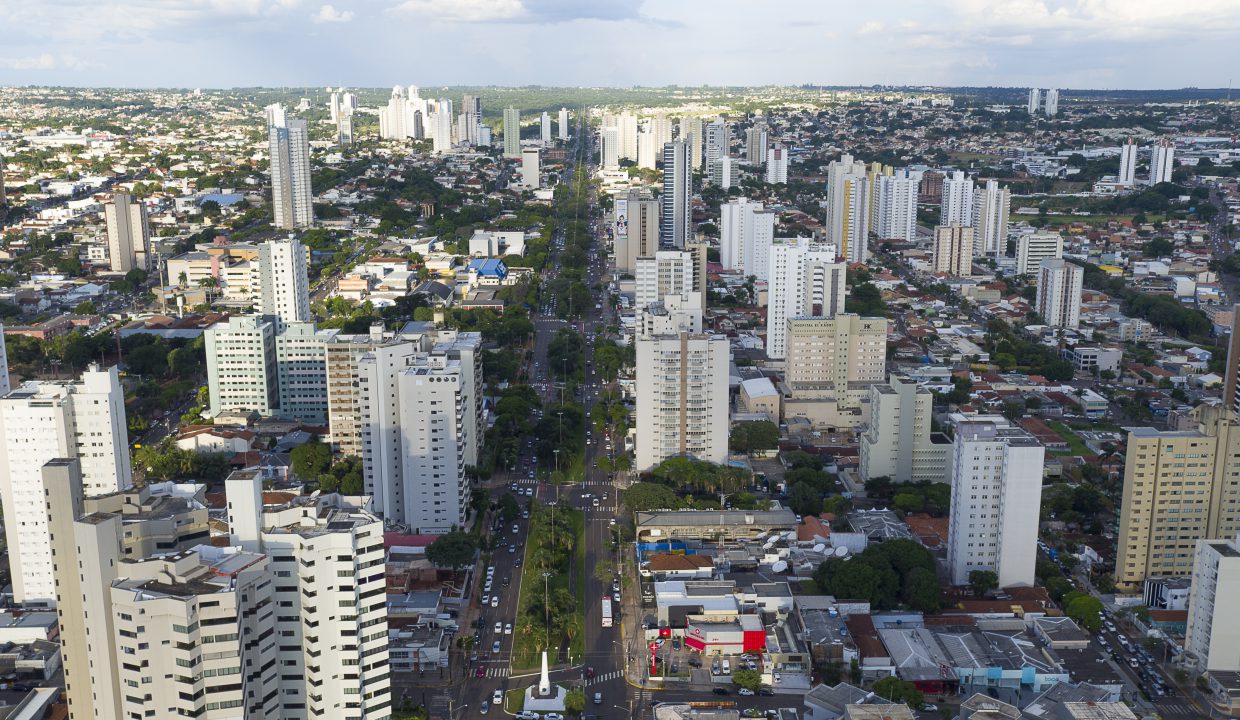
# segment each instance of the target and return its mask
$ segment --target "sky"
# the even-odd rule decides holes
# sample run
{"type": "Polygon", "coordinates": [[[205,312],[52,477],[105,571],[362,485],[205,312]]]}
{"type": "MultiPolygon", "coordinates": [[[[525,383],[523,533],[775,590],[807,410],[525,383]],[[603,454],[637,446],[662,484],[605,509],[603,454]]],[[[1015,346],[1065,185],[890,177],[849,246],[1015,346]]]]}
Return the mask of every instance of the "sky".
{"type": "Polygon", "coordinates": [[[1140,89],[1229,86],[1240,59],[1240,0],[330,0],[0,0],[0,85],[159,87],[481,85],[609,86],[813,84],[840,85],[946,85],[1140,89]]]}

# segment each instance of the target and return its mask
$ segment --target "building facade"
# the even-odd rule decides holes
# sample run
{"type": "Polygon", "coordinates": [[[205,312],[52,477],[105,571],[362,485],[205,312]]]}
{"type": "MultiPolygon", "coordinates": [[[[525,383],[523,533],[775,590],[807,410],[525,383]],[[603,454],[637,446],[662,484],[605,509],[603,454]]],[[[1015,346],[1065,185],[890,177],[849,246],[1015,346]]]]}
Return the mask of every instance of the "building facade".
{"type": "Polygon", "coordinates": [[[1046,325],[1076,330],[1079,326],[1084,269],[1080,266],[1060,258],[1042,260],[1039,267],[1036,301],[1036,310],[1046,325]]]}
{"type": "Polygon", "coordinates": [[[846,265],[836,261],[836,250],[834,246],[823,244],[811,244],[807,238],[790,238],[775,242],[771,247],[769,258],[769,288],[766,329],[766,351],[769,358],[784,359],[786,352],[785,338],[788,318],[806,316],[832,317],[844,311],[846,290],[846,265]]]}
{"type": "Polygon", "coordinates": [[[729,411],[728,369],[730,362],[729,342],[725,336],[682,333],[674,335],[643,336],[636,339],[636,391],[637,413],[636,468],[646,470],[671,457],[686,456],[714,463],[724,463],[728,453],[729,411]]]}
{"type": "Polygon", "coordinates": [[[691,207],[692,187],[692,169],[690,165],[690,149],[684,142],[676,141],[663,145],[663,158],[660,230],[660,246],[682,249],[693,239],[691,207]]]}
{"type": "Polygon", "coordinates": [[[1015,273],[1019,275],[1026,275],[1032,278],[1037,277],[1042,261],[1049,259],[1061,258],[1063,253],[1063,237],[1056,233],[1034,233],[1020,236],[1017,241],[1017,259],[1015,273]]]}
{"type": "Polygon", "coordinates": [[[140,200],[135,202],[134,198],[127,193],[116,193],[104,207],[107,232],[110,269],[114,272],[126,273],[134,269],[149,270],[151,258],[150,237],[146,208],[140,200]]]}
{"type": "Polygon", "coordinates": [[[957,225],[935,227],[934,234],[932,260],[933,273],[961,277],[968,277],[972,275],[972,267],[974,255],[974,228],[957,225]]]}
{"type": "Polygon", "coordinates": [[[801,390],[830,392],[838,396],[845,394],[849,383],[879,383],[885,379],[886,349],[888,322],[885,318],[862,317],[854,313],[841,313],[831,317],[795,317],[787,320],[785,381],[794,394],[801,390]]]}
{"type": "Polygon", "coordinates": [[[1235,609],[1240,606],[1240,537],[1229,540],[1198,540],[1194,562],[1189,600],[1185,649],[1200,671],[1240,672],[1240,623],[1232,622],[1235,609]]]}
{"type": "Polygon", "coordinates": [[[269,153],[272,191],[273,223],[277,228],[290,229],[310,227],[313,223],[313,215],[309,142],[306,121],[298,118],[288,118],[282,105],[276,104],[267,108],[269,153]]]}
{"type": "Polygon", "coordinates": [[[870,423],[860,437],[860,477],[864,480],[879,477],[889,477],[895,483],[918,482],[947,482],[949,477],[951,443],[944,438],[936,443],[932,429],[934,394],[908,377],[892,374],[886,383],[873,384],[869,389],[870,423]]]}
{"type": "Polygon", "coordinates": [[[308,249],[294,235],[285,239],[268,241],[259,245],[259,310],[261,314],[275,317],[278,321],[277,330],[290,323],[311,321],[308,269],[309,259],[308,249]]]}

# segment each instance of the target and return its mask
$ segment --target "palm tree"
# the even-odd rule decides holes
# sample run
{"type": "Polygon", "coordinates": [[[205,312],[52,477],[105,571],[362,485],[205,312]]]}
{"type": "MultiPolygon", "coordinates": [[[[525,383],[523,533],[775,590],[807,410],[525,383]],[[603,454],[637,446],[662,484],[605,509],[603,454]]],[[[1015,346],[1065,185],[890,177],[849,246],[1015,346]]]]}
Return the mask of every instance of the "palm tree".
{"type": "Polygon", "coordinates": [[[212,302],[213,293],[213,289],[218,287],[219,284],[218,279],[213,276],[208,276],[200,279],[198,283],[199,286],[207,289],[207,295],[208,303],[212,302]]]}

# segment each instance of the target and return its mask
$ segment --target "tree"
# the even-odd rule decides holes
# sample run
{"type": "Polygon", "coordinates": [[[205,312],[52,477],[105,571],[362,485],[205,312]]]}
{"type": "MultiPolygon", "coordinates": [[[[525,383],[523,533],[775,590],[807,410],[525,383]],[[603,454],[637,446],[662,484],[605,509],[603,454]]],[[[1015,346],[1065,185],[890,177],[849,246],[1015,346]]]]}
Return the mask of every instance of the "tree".
{"type": "Polygon", "coordinates": [[[569,713],[575,715],[580,715],[584,712],[586,705],[586,698],[583,690],[579,689],[574,689],[567,692],[564,700],[565,710],[569,713]]]}
{"type": "Polygon", "coordinates": [[[970,589],[976,597],[983,597],[985,594],[998,588],[998,576],[994,571],[988,570],[974,570],[969,573],[968,578],[970,589]]]}
{"type": "Polygon", "coordinates": [[[89,300],[87,300],[78,304],[74,309],[74,314],[83,315],[92,315],[97,312],[97,308],[94,302],[89,300]]]}
{"type": "Polygon", "coordinates": [[[880,317],[885,315],[886,308],[877,286],[867,282],[855,285],[846,300],[846,311],[864,316],[875,316],[880,317]]]}
{"type": "Polygon", "coordinates": [[[918,567],[910,571],[905,581],[903,594],[910,608],[928,614],[935,614],[941,610],[940,589],[936,574],[932,571],[925,568],[918,567]]]}
{"type": "Polygon", "coordinates": [[[774,423],[767,421],[756,421],[752,422],[739,422],[733,428],[728,442],[733,451],[747,454],[762,450],[772,450],[778,447],[780,434],[778,428],[774,423]]]}
{"type": "Polygon", "coordinates": [[[446,534],[440,536],[426,548],[425,553],[428,561],[438,567],[447,567],[455,571],[473,562],[477,548],[477,541],[473,535],[459,530],[454,530],[446,534]]]}
{"type": "Polygon", "coordinates": [[[505,523],[509,523],[516,519],[520,514],[520,508],[514,496],[510,493],[506,493],[500,498],[499,505],[499,515],[501,520],[505,523]]]}
{"type": "Polygon", "coordinates": [[[648,482],[638,482],[633,484],[628,488],[621,491],[621,500],[630,512],[634,512],[665,509],[677,509],[682,507],[683,503],[673,490],[665,485],[648,482]]]}
{"type": "Polygon", "coordinates": [[[906,514],[919,512],[923,509],[924,501],[921,495],[914,493],[897,493],[893,499],[893,504],[896,510],[906,514]]]}
{"type": "Polygon", "coordinates": [[[743,669],[737,669],[731,676],[732,681],[736,686],[756,691],[761,687],[762,681],[762,675],[755,670],[743,669]]]}
{"type": "Polygon", "coordinates": [[[294,473],[303,479],[312,479],[316,478],[328,470],[331,464],[331,450],[328,445],[315,439],[292,449],[290,456],[294,473]]]}
{"type": "Polygon", "coordinates": [[[1065,614],[1083,628],[1096,633],[1102,627],[1102,620],[1100,614],[1103,608],[1101,601],[1091,595],[1084,594],[1079,592],[1070,592],[1064,598],[1064,610],[1065,614]]]}
{"type": "Polygon", "coordinates": [[[1144,255],[1148,257],[1163,257],[1171,254],[1174,250],[1174,244],[1170,241],[1163,238],[1156,238],[1151,240],[1144,245],[1142,250],[1144,255]]]}
{"type": "Polygon", "coordinates": [[[896,703],[904,703],[915,709],[920,709],[924,704],[924,695],[910,682],[904,681],[894,676],[887,676],[876,681],[872,688],[876,694],[896,703]]]}

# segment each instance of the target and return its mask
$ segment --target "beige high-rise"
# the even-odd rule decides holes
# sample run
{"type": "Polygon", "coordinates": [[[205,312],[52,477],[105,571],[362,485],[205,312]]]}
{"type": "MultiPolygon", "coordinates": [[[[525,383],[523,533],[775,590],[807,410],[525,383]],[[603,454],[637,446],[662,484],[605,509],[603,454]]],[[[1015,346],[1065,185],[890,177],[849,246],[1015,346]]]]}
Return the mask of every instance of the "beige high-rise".
{"type": "Polygon", "coordinates": [[[972,227],[957,225],[948,225],[935,227],[932,265],[935,273],[942,273],[950,276],[969,277],[972,273],[974,231],[972,227]]]}
{"type": "Polygon", "coordinates": [[[112,271],[125,273],[134,269],[148,270],[150,251],[150,239],[146,208],[141,201],[134,202],[132,196],[126,193],[116,193],[111,202],[105,205],[105,216],[107,231],[110,267],[112,271]]]}
{"type": "Polygon", "coordinates": [[[1200,421],[1197,430],[1161,432],[1152,428],[1130,428],[1128,436],[1116,566],[1116,585],[1125,590],[1135,589],[1149,576],[1189,576],[1192,572],[1197,540],[1234,537],[1240,529],[1240,441],[1240,428],[1227,408],[1201,406],[1195,410],[1200,421]]]}
{"type": "Polygon", "coordinates": [[[850,383],[876,383],[885,380],[886,342],[888,322],[885,318],[863,317],[850,312],[830,317],[796,317],[787,320],[786,346],[786,383],[795,395],[827,393],[843,399],[850,383]]]}

